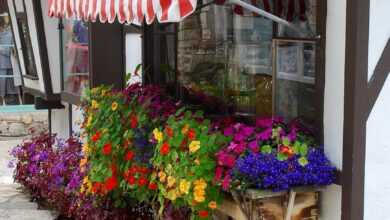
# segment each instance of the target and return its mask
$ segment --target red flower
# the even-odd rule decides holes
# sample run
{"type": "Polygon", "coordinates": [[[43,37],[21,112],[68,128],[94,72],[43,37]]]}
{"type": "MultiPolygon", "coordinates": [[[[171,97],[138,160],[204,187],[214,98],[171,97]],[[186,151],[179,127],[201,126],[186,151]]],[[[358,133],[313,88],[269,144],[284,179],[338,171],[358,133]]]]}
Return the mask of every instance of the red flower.
{"type": "Polygon", "coordinates": [[[134,173],[138,172],[138,168],[136,166],[132,166],[129,170],[129,172],[132,174],[136,174],[134,173]]]}
{"type": "Polygon", "coordinates": [[[146,175],[147,174],[149,173],[149,169],[146,167],[139,167],[138,172],[146,175]]]}
{"type": "Polygon", "coordinates": [[[200,210],[199,213],[198,212],[200,218],[207,218],[209,215],[208,211],[204,210],[200,210]]]}
{"type": "Polygon", "coordinates": [[[194,129],[191,129],[189,130],[187,135],[190,140],[193,140],[195,138],[196,134],[194,129]]]}
{"type": "Polygon", "coordinates": [[[100,192],[102,187],[102,183],[98,182],[95,182],[92,187],[92,192],[95,193],[95,194],[100,192]]]}
{"type": "Polygon", "coordinates": [[[111,153],[112,149],[112,145],[109,143],[108,143],[104,145],[102,151],[104,155],[109,155],[111,153]]]}
{"type": "Polygon", "coordinates": [[[118,182],[115,176],[111,176],[113,177],[108,178],[105,183],[104,186],[107,191],[111,191],[117,187],[118,186],[118,182]]]}
{"type": "Polygon", "coordinates": [[[174,133],[172,129],[173,128],[171,128],[167,126],[165,129],[165,131],[168,137],[173,137],[174,133]]]}
{"type": "Polygon", "coordinates": [[[130,185],[134,185],[136,182],[136,181],[135,177],[131,175],[131,177],[130,175],[127,179],[127,181],[130,185]]]}
{"type": "Polygon", "coordinates": [[[150,190],[156,190],[157,188],[157,184],[155,183],[150,183],[148,187],[150,190]]]}
{"type": "Polygon", "coordinates": [[[130,124],[131,128],[135,129],[136,127],[137,129],[138,123],[138,119],[136,115],[132,115],[130,119],[130,124]]]}
{"type": "Polygon", "coordinates": [[[133,159],[135,155],[133,151],[128,151],[126,155],[125,156],[125,160],[128,161],[134,160],[133,159]]]}
{"type": "Polygon", "coordinates": [[[166,143],[163,143],[160,149],[160,154],[162,155],[166,155],[170,152],[170,148],[169,144],[165,142],[166,143]]]}
{"type": "Polygon", "coordinates": [[[140,187],[144,186],[148,184],[148,181],[145,177],[141,176],[138,180],[138,184],[140,187]]]}
{"type": "Polygon", "coordinates": [[[92,141],[95,142],[97,142],[100,138],[100,133],[98,130],[92,137],[92,141]]]}
{"type": "Polygon", "coordinates": [[[118,170],[117,166],[114,164],[111,165],[111,170],[113,175],[116,175],[118,170]]]}

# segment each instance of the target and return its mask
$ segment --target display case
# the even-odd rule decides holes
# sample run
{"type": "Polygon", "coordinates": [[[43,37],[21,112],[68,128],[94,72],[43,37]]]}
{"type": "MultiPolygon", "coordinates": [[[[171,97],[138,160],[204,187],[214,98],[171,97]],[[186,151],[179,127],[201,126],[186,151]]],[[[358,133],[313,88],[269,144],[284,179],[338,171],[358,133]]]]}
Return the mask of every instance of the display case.
{"type": "Polygon", "coordinates": [[[46,100],[59,100],[60,96],[60,68],[58,30],[56,21],[45,16],[48,9],[48,1],[16,0],[7,0],[8,9],[12,25],[12,29],[17,53],[18,55],[23,87],[23,91],[46,100]]]}

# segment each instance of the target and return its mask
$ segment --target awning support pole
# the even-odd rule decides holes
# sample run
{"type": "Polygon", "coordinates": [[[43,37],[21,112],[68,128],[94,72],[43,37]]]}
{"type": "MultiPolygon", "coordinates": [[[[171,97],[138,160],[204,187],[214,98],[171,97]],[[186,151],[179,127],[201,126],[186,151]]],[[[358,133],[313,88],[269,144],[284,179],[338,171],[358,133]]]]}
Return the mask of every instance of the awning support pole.
{"type": "Polygon", "coordinates": [[[289,22],[279,17],[265,11],[252,5],[241,0],[228,0],[227,3],[235,5],[238,5],[252,12],[256,13],[269,19],[280,24],[287,26],[296,31],[300,33],[301,33],[304,31],[300,28],[289,22]]]}

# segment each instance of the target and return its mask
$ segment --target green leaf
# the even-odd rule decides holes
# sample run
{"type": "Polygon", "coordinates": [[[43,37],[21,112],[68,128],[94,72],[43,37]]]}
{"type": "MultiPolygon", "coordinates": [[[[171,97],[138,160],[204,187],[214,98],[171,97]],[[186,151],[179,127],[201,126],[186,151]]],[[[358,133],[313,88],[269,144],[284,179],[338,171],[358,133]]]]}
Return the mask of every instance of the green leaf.
{"type": "Polygon", "coordinates": [[[308,152],[308,147],[306,143],[305,143],[301,145],[299,149],[299,154],[302,156],[306,156],[308,152]]]}
{"type": "Polygon", "coordinates": [[[272,147],[269,145],[265,145],[261,147],[261,152],[264,154],[268,154],[272,153],[272,147]]]}
{"type": "Polygon", "coordinates": [[[284,139],[283,137],[282,144],[285,146],[289,146],[290,144],[290,143],[289,139],[285,137],[284,139]]]}
{"type": "Polygon", "coordinates": [[[288,159],[288,156],[286,154],[282,153],[278,153],[277,155],[277,159],[280,161],[284,161],[288,159]]]}
{"type": "Polygon", "coordinates": [[[176,111],[175,116],[180,116],[181,115],[184,110],[185,112],[185,108],[183,107],[184,108],[180,108],[180,109],[176,111]]]}
{"type": "Polygon", "coordinates": [[[302,166],[306,166],[309,162],[306,157],[300,157],[298,160],[299,164],[302,166]]]}

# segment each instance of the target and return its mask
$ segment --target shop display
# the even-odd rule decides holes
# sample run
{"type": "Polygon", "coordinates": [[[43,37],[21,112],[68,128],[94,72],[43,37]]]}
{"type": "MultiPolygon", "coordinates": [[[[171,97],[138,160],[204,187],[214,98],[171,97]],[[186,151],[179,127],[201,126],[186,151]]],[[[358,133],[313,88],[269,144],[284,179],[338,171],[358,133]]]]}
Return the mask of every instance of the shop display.
{"type": "Polygon", "coordinates": [[[88,87],[89,81],[89,65],[88,30],[88,24],[82,21],[68,20],[64,21],[63,42],[63,47],[64,51],[63,55],[64,65],[64,91],[73,94],[80,96],[83,90],[88,87]]]}

